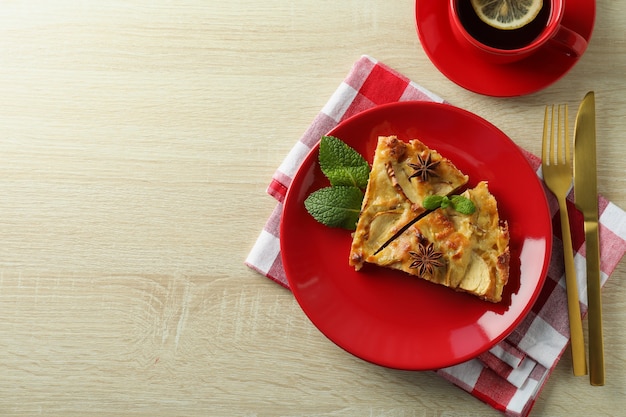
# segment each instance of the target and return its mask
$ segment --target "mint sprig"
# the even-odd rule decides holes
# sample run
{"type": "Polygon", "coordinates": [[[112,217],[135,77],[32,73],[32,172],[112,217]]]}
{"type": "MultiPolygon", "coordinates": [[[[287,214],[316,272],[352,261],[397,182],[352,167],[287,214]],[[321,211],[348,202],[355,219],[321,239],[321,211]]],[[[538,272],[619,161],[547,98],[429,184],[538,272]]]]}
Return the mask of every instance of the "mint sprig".
{"type": "Polygon", "coordinates": [[[359,188],[350,186],[332,186],[320,189],[308,196],[304,203],[307,210],[317,221],[327,226],[354,230],[359,217],[361,205],[364,196],[362,191],[359,188]]]}
{"type": "Polygon", "coordinates": [[[369,178],[370,168],[368,163],[359,153],[339,139],[332,136],[322,136],[319,151],[319,161],[321,170],[329,180],[332,186],[351,186],[363,189],[366,187],[369,178]]]}
{"type": "Polygon", "coordinates": [[[370,168],[366,160],[355,150],[336,137],[330,136],[323,136],[320,143],[319,158],[320,168],[330,182],[331,186],[315,191],[308,196],[304,203],[305,207],[315,220],[329,227],[336,227],[355,231],[358,220],[366,186],[369,178],[370,168]]]}
{"type": "Polygon", "coordinates": [[[432,195],[424,198],[422,205],[428,210],[434,210],[440,207],[445,208],[450,207],[458,212],[468,215],[475,212],[476,208],[473,202],[469,199],[460,195],[453,195],[449,197],[447,196],[432,195]]]}

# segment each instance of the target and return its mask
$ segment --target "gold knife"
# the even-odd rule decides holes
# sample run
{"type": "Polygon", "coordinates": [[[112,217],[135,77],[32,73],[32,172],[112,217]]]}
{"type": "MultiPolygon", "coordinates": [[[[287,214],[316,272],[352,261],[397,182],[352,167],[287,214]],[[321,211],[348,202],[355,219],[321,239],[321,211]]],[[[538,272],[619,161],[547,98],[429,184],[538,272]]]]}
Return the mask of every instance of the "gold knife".
{"type": "Polygon", "coordinates": [[[604,385],[605,379],[604,351],[603,344],[600,268],[598,225],[598,207],[596,157],[595,95],[593,91],[587,93],[580,105],[575,124],[574,153],[574,181],[575,203],[584,216],[584,224],[586,248],[587,290],[588,299],[589,367],[590,381],[591,385],[604,385]]]}

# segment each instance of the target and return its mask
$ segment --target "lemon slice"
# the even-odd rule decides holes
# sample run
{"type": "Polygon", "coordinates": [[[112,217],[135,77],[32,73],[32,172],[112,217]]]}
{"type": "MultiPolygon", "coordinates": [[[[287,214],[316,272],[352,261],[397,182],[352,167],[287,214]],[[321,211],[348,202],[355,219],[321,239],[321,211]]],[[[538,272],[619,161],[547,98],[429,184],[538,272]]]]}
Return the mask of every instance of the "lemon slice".
{"type": "Polygon", "coordinates": [[[470,0],[475,12],[483,22],[498,29],[508,30],[517,29],[522,27],[533,21],[543,6],[543,0],[470,0]]]}

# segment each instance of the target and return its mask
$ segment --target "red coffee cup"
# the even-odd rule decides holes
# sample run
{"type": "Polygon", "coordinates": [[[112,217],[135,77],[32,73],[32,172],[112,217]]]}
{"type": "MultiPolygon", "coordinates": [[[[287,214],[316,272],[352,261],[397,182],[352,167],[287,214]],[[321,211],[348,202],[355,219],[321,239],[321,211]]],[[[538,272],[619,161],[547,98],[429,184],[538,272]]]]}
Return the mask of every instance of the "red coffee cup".
{"type": "Polygon", "coordinates": [[[531,55],[541,48],[553,48],[555,52],[576,58],[582,55],[587,46],[587,42],[581,35],[562,25],[562,19],[564,14],[565,0],[544,0],[542,9],[534,20],[521,28],[510,30],[497,29],[482,21],[474,11],[470,0],[450,0],[449,17],[452,29],[458,42],[480,55],[483,59],[496,63],[509,63],[523,59],[531,55]]]}

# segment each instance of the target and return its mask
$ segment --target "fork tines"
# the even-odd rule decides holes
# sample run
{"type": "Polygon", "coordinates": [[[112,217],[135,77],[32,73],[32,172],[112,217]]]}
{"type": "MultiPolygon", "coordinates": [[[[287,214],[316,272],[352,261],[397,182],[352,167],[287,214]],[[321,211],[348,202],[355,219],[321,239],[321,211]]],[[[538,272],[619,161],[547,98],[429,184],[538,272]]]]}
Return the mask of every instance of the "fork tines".
{"type": "Polygon", "coordinates": [[[560,162],[570,164],[572,156],[570,152],[568,119],[568,108],[567,104],[559,104],[557,107],[557,117],[555,117],[555,105],[546,106],[545,110],[544,127],[544,138],[542,146],[542,160],[544,164],[554,165],[560,162]],[[556,136],[557,141],[556,152],[552,142],[556,136]],[[561,160],[557,159],[560,157],[565,158],[561,160]],[[549,146],[549,152],[545,149],[549,146]],[[550,141],[546,140],[549,136],[550,141]]]}

